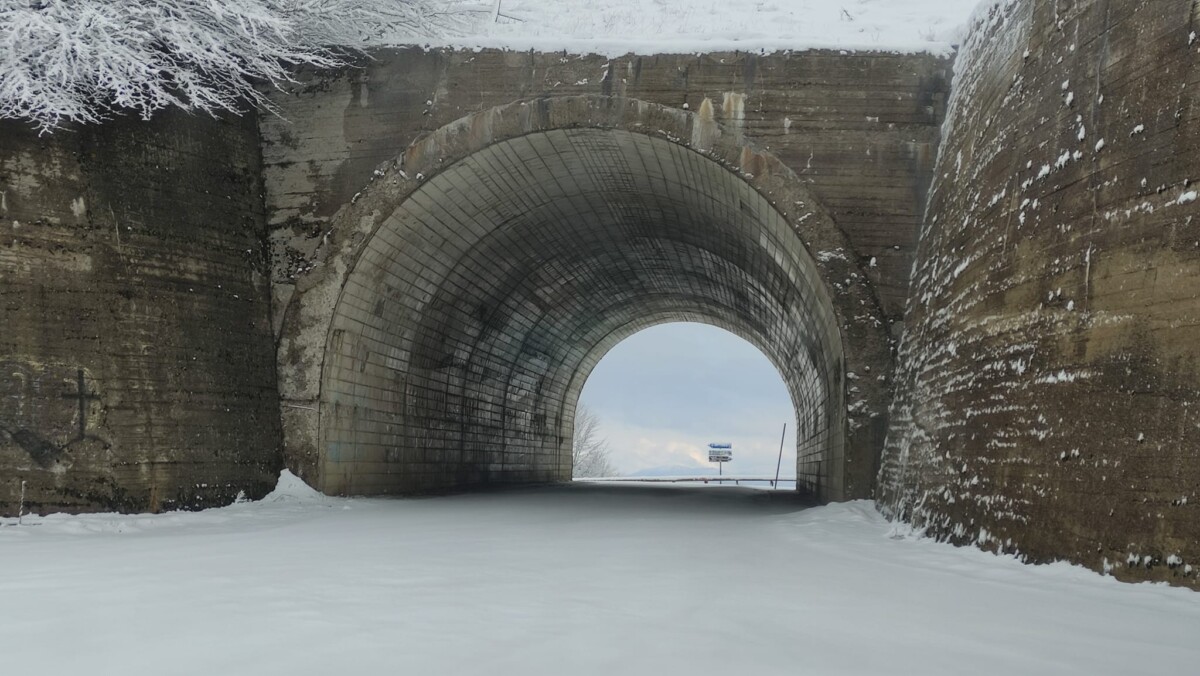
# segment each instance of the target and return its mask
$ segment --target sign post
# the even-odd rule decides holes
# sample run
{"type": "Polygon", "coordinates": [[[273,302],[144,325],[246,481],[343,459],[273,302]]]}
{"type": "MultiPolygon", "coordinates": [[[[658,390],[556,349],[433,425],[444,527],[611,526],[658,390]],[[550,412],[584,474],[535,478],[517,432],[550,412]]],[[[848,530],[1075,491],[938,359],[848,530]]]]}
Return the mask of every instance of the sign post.
{"type": "Polygon", "coordinates": [[[732,460],[732,444],[728,443],[710,443],[708,446],[708,456],[709,462],[714,462],[718,463],[719,471],[719,476],[723,476],[723,464],[732,460]]]}
{"type": "Polygon", "coordinates": [[[777,469],[774,482],[772,482],[772,488],[778,488],[779,477],[783,447],[787,424],[785,422],[783,426],[783,430],[781,433],[781,440],[779,453],[777,461],[777,469]]]}

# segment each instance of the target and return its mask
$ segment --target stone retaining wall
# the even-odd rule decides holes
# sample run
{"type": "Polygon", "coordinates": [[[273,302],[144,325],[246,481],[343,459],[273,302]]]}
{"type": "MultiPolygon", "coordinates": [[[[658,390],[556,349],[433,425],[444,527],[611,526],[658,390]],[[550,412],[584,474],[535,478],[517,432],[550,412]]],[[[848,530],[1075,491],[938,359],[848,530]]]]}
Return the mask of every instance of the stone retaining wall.
{"type": "Polygon", "coordinates": [[[240,491],[255,497],[269,490],[279,467],[279,420],[269,319],[269,296],[257,132],[252,119],[221,121],[169,112],[148,123],[127,119],[85,129],[66,129],[40,137],[15,121],[0,122],[0,514],[15,515],[24,481],[27,511],[152,511],[230,503],[240,491]]]}
{"type": "Polygon", "coordinates": [[[1200,199],[1200,47],[1197,3],[1187,0],[1087,0],[1043,2],[1021,0],[988,15],[961,52],[925,226],[917,257],[879,494],[885,509],[944,538],[1022,555],[1033,561],[1067,559],[1129,579],[1155,579],[1196,586],[1200,557],[1200,199]]]}

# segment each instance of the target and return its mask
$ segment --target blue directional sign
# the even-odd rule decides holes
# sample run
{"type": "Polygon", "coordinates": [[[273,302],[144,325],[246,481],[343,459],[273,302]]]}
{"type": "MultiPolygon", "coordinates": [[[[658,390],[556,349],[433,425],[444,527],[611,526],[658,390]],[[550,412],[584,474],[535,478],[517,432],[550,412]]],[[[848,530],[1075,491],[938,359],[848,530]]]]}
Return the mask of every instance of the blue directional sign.
{"type": "Polygon", "coordinates": [[[732,443],[711,443],[707,445],[711,449],[732,449],[732,443]]]}

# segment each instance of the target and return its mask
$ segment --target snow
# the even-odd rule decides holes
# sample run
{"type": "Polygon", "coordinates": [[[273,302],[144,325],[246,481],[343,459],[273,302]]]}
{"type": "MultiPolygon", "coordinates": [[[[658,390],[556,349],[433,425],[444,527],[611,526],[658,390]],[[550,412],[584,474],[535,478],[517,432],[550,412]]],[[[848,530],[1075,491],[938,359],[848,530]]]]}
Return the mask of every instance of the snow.
{"type": "Polygon", "coordinates": [[[819,48],[948,54],[962,38],[966,24],[979,0],[776,0],[749,2],[684,2],[680,0],[610,0],[604,3],[568,2],[561,0],[508,0],[481,2],[477,0],[441,0],[447,12],[461,12],[465,19],[458,33],[438,36],[396,33],[384,38],[386,43],[401,44],[602,54],[613,57],[625,54],[690,53],[721,51],[771,51],[819,48]]]}
{"type": "Polygon", "coordinates": [[[690,488],[580,484],[419,499],[343,499],[324,497],[288,476],[267,500],[197,513],[28,517],[24,526],[0,519],[1,674],[326,674],[337,673],[496,674],[804,673],[823,674],[1058,674],[1193,673],[1200,656],[1200,595],[1181,588],[1122,583],[1070,565],[1030,566],[971,548],[955,548],[896,530],[866,501],[804,509],[788,496],[743,488],[690,488]]]}
{"type": "Polygon", "coordinates": [[[324,45],[354,43],[366,36],[405,27],[411,32],[435,33],[450,27],[428,8],[441,0],[406,0],[403,4],[380,0],[235,0],[220,2],[196,0],[104,0],[38,1],[0,0],[0,118],[29,119],[44,133],[70,122],[98,123],[119,111],[132,110],[146,118],[167,105],[207,112],[243,110],[245,102],[269,108],[269,102],[254,81],[288,82],[294,65],[329,67],[345,61],[338,53],[324,49],[324,45]]]}
{"type": "Polygon", "coordinates": [[[129,110],[147,118],[169,105],[196,112],[242,111],[246,103],[270,110],[270,101],[256,84],[290,82],[293,65],[328,67],[345,63],[344,51],[329,46],[357,48],[408,45],[475,49],[484,48],[609,55],[733,51],[772,51],[820,48],[949,54],[962,37],[976,0],[769,0],[754,2],[684,2],[680,0],[613,0],[603,3],[556,0],[323,0],[232,0],[218,3],[205,0],[75,0],[71,2],[29,2],[6,0],[0,5],[0,119],[26,119],[44,133],[74,122],[97,123],[129,110]]]}
{"type": "Polygon", "coordinates": [[[323,494],[311,487],[290,471],[285,469],[281,473],[275,489],[263,498],[262,502],[266,503],[283,502],[290,502],[331,505],[337,501],[323,494]]]}

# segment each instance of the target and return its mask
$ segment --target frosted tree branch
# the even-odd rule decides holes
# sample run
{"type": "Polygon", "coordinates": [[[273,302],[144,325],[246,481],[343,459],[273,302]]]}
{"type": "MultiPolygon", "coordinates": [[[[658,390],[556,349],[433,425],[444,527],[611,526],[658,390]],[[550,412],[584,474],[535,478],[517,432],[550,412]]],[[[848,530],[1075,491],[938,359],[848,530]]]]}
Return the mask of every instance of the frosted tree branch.
{"type": "Polygon", "coordinates": [[[288,83],[295,66],[331,67],[344,64],[347,51],[369,45],[383,34],[440,35],[456,27],[456,16],[438,11],[437,0],[0,0],[0,118],[30,119],[43,133],[68,123],[97,122],[128,110],[147,118],[161,108],[172,106],[214,114],[222,111],[241,112],[248,105],[271,108],[256,83],[288,83]]]}
{"type": "Polygon", "coordinates": [[[610,458],[610,449],[606,439],[601,436],[599,420],[595,414],[585,407],[581,406],[576,410],[573,446],[573,476],[589,478],[615,476],[618,472],[610,458]]]}

